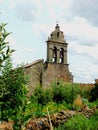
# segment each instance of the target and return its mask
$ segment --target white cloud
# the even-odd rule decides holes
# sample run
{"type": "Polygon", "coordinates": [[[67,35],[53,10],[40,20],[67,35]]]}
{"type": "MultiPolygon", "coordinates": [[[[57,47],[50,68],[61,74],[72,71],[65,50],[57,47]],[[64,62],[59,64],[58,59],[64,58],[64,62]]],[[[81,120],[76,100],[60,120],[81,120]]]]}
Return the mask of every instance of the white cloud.
{"type": "MultiPolygon", "coordinates": [[[[79,17],[75,17],[72,21],[68,23],[66,22],[62,23],[61,21],[61,30],[64,32],[65,36],[73,37],[77,39],[78,40],[78,44],[85,45],[93,46],[94,45],[98,42],[98,35],[97,37],[98,32],[98,28],[96,27],[91,26],[86,19],[79,17]]],[[[32,28],[33,26],[33,31],[35,31],[37,33],[41,32],[43,33],[47,33],[49,36],[52,31],[53,31],[55,24],[56,23],[52,23],[50,26],[50,23],[33,23],[32,28]]],[[[71,40],[73,40],[72,38],[71,40]]]]}
{"type": "Polygon", "coordinates": [[[3,3],[4,1],[5,0],[0,0],[0,3],[3,3]]]}
{"type": "Polygon", "coordinates": [[[72,35],[72,36],[76,37],[82,41],[85,40],[86,41],[90,40],[88,41],[95,41],[93,42],[98,41],[98,28],[96,27],[91,26],[87,20],[81,17],[77,16],[75,17],[74,17],[73,21],[72,21],[68,23],[63,23],[62,26],[63,24],[62,28],[65,30],[65,35],[68,34],[68,35],[72,35]]]}
{"type": "Polygon", "coordinates": [[[97,44],[94,46],[89,46],[81,45],[77,42],[70,42],[70,48],[72,52],[72,50],[79,54],[85,54],[90,56],[98,60],[98,50],[97,47],[98,49],[98,44],[97,44]]]}
{"type": "Polygon", "coordinates": [[[75,82],[82,82],[89,83],[93,83],[94,81],[98,76],[98,68],[97,70],[98,66],[98,65],[88,64],[89,65],[84,67],[83,65],[83,69],[81,66],[79,69],[79,66],[77,66],[73,69],[75,69],[74,74],[75,78],[74,79],[75,82]]]}
{"type": "Polygon", "coordinates": [[[27,0],[21,1],[23,0],[18,0],[14,2],[11,0],[10,1],[10,6],[15,10],[18,17],[19,18],[21,18],[21,20],[26,21],[33,21],[37,19],[39,21],[43,21],[43,22],[47,20],[49,20],[46,22],[53,20],[51,21],[55,20],[53,21],[61,20],[61,18],[65,16],[66,12],[66,9],[70,8],[72,4],[72,0],[62,0],[62,2],[58,0],[42,0],[44,1],[38,0],[34,1],[30,0],[29,1],[27,0]]]}
{"type": "Polygon", "coordinates": [[[98,10],[97,6],[98,4],[98,0],[93,0],[95,1],[89,0],[73,0],[73,5],[71,9],[71,11],[73,15],[77,15],[85,18],[89,20],[89,22],[96,26],[97,25],[98,27],[98,21],[97,23],[98,19],[97,14],[98,10]]]}
{"type": "Polygon", "coordinates": [[[47,35],[47,39],[49,34],[50,36],[50,34],[53,30],[53,24],[51,25],[47,23],[46,24],[44,23],[33,23],[32,28],[33,32],[37,35],[41,35],[42,34],[40,33],[45,34],[47,35]]]}
{"type": "Polygon", "coordinates": [[[46,9],[43,8],[43,13],[46,12],[50,15],[47,17],[50,17],[50,19],[53,18],[53,20],[61,20],[61,18],[65,16],[66,12],[67,9],[71,7],[72,3],[72,0],[65,0],[67,1],[63,0],[62,1],[62,2],[58,0],[48,0],[43,2],[45,2],[45,5],[46,9]]]}
{"type": "Polygon", "coordinates": [[[31,52],[36,53],[37,49],[31,48],[27,47],[29,48],[26,48],[22,47],[22,49],[26,52],[31,52]]]}
{"type": "Polygon", "coordinates": [[[98,44],[97,44],[94,46],[88,46],[82,45],[77,42],[70,42],[69,44],[70,48],[69,46],[70,50],[70,57],[71,55],[70,62],[71,62],[70,66],[72,71],[74,75],[74,78],[75,82],[87,82],[85,83],[93,82],[96,77],[97,79],[98,75],[98,52],[97,47],[98,49],[98,44]]]}
{"type": "Polygon", "coordinates": [[[30,2],[26,2],[22,3],[20,5],[20,3],[16,5],[16,7],[15,8],[17,17],[21,19],[23,21],[31,21],[35,20],[38,14],[38,9],[30,2]]]}

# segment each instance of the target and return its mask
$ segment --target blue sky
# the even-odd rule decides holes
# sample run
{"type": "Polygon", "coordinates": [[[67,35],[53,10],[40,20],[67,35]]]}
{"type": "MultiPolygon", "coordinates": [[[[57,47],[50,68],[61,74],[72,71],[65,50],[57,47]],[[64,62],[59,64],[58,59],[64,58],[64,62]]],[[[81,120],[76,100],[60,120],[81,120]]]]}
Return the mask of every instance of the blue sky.
{"type": "Polygon", "coordinates": [[[15,52],[14,52],[12,57],[14,65],[17,65],[22,63],[27,64],[25,63],[30,63],[38,59],[42,59],[42,58],[46,59],[46,42],[51,32],[54,31],[54,30],[57,20],[59,24],[62,31],[64,32],[65,38],[68,44],[68,61],[70,70],[72,73],[74,77],[74,82],[89,83],[94,83],[94,81],[98,76],[98,15],[97,17],[98,9],[98,0],[93,0],[95,1],[89,0],[0,0],[0,23],[2,22],[9,23],[6,27],[7,31],[12,33],[7,39],[10,43],[11,47],[17,51],[15,52]]]}

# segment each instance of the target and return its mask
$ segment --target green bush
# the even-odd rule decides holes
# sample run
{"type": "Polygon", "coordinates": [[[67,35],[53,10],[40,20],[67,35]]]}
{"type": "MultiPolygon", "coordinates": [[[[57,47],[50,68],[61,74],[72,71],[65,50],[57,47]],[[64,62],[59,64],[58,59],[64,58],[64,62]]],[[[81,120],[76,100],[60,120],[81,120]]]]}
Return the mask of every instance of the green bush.
{"type": "Polygon", "coordinates": [[[89,120],[88,122],[89,118],[88,120],[84,115],[75,115],[74,117],[68,120],[65,124],[65,129],[68,130],[87,130],[87,129],[89,126],[89,120]]]}
{"type": "Polygon", "coordinates": [[[43,86],[38,86],[35,88],[30,100],[33,102],[37,102],[39,104],[44,105],[51,101],[52,101],[51,89],[45,89],[41,87],[43,86]]]}
{"type": "Polygon", "coordinates": [[[65,93],[65,91],[63,83],[61,81],[58,85],[56,82],[54,82],[51,87],[52,89],[53,101],[57,103],[60,103],[64,101],[66,96],[65,93]]]}
{"type": "Polygon", "coordinates": [[[57,112],[58,108],[57,103],[53,102],[49,102],[43,107],[42,112],[45,112],[43,113],[47,114],[47,108],[49,112],[51,114],[52,114],[56,112],[57,112]]]}
{"type": "Polygon", "coordinates": [[[79,94],[82,95],[80,94],[84,95],[81,93],[83,93],[81,89],[79,84],[72,84],[70,83],[66,84],[62,82],[58,82],[60,83],[58,85],[55,81],[51,86],[52,90],[53,100],[54,101],[58,103],[65,101],[66,101],[66,103],[70,104],[71,103],[72,104],[75,97],[79,94]]]}
{"type": "Polygon", "coordinates": [[[89,118],[88,120],[85,116],[81,115],[76,115],[70,119],[66,120],[68,121],[62,125],[61,125],[57,128],[54,130],[90,130],[88,129],[89,125],[89,120],[88,122],[89,118]]]}
{"type": "Polygon", "coordinates": [[[1,77],[0,76],[2,83],[1,81],[0,90],[0,120],[2,120],[7,121],[11,119],[12,120],[14,120],[16,129],[18,130],[18,128],[19,124],[16,123],[19,123],[21,119],[21,121],[20,126],[27,118],[28,117],[29,119],[30,115],[29,116],[27,112],[26,112],[28,108],[28,99],[26,95],[28,91],[27,88],[26,83],[27,85],[27,79],[24,75],[24,73],[23,66],[15,68],[15,69],[12,68],[12,64],[10,59],[8,58],[6,61],[4,66],[2,70],[1,77]]]}
{"type": "Polygon", "coordinates": [[[78,114],[71,118],[66,121],[68,122],[66,122],[62,125],[61,125],[57,128],[54,129],[57,130],[98,130],[98,109],[95,114],[90,118],[86,118],[84,115],[80,114],[78,114]]]}
{"type": "Polygon", "coordinates": [[[92,102],[98,99],[98,84],[95,84],[95,87],[91,90],[90,95],[90,99],[88,99],[92,102]]]}
{"type": "Polygon", "coordinates": [[[36,87],[33,93],[31,98],[33,103],[33,100],[35,103],[35,101],[39,103],[40,104],[44,105],[47,104],[47,103],[52,101],[58,103],[58,104],[61,103],[66,102],[68,104],[72,104],[74,99],[76,98],[78,94],[83,98],[87,97],[88,95],[87,96],[87,91],[84,87],[84,90],[83,88],[81,89],[79,84],[72,84],[70,83],[66,84],[63,82],[58,82],[60,83],[54,82],[53,82],[50,87],[46,89],[41,86],[36,87]]]}
{"type": "Polygon", "coordinates": [[[94,115],[90,118],[90,124],[89,122],[90,128],[90,130],[98,130],[98,108],[94,115]]]}
{"type": "Polygon", "coordinates": [[[98,107],[98,100],[97,100],[93,102],[89,102],[88,100],[87,105],[87,106],[92,109],[92,108],[97,107],[98,107]]]}

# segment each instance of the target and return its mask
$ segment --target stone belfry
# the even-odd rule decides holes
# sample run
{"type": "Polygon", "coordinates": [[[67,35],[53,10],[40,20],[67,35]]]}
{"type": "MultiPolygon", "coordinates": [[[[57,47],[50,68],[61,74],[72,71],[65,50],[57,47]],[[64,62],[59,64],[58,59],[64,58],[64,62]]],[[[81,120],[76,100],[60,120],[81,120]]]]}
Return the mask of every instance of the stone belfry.
{"type": "Polygon", "coordinates": [[[67,44],[65,38],[64,40],[64,35],[62,31],[60,31],[60,28],[58,24],[57,24],[55,28],[55,31],[53,31],[48,39],[47,44],[47,62],[52,62],[62,64],[60,63],[64,64],[67,64],[67,44]]]}
{"type": "Polygon", "coordinates": [[[47,58],[45,62],[43,61],[45,60],[41,59],[35,61],[31,63],[26,65],[25,68],[25,75],[26,73],[29,77],[29,82],[28,86],[30,90],[29,96],[30,95],[31,95],[33,91],[36,86],[40,85],[44,87],[50,86],[50,84],[54,81],[58,81],[56,82],[62,81],[66,83],[72,83],[73,81],[73,77],[70,71],[69,70],[69,66],[67,62],[67,46],[68,44],[64,38],[64,34],[63,33],[60,29],[59,25],[57,24],[56,23],[55,29],[50,35],[46,43],[47,43],[47,58]]]}
{"type": "Polygon", "coordinates": [[[73,77],[69,70],[68,66],[69,66],[67,62],[67,48],[68,42],[67,44],[65,38],[64,40],[64,35],[62,31],[61,32],[60,28],[58,24],[56,24],[55,29],[50,35],[48,38],[47,43],[47,59],[45,63],[46,63],[46,67],[43,74],[43,86],[45,86],[49,85],[52,81],[56,81],[59,82],[60,80],[65,82],[68,83],[72,83],[73,81],[73,77]]]}

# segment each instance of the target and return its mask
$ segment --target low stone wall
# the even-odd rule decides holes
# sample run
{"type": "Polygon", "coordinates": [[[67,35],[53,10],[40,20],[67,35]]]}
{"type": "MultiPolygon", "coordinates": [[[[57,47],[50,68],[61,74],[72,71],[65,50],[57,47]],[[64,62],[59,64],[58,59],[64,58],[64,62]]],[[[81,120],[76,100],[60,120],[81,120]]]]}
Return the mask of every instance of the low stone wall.
{"type": "MultiPolygon", "coordinates": [[[[57,113],[53,114],[49,114],[46,116],[42,118],[32,119],[29,121],[28,122],[24,128],[21,129],[23,130],[53,130],[53,127],[57,127],[58,125],[62,124],[72,117],[77,114],[82,114],[86,116],[88,118],[93,115],[96,111],[96,108],[90,109],[86,107],[84,107],[82,111],[77,111],[65,110],[67,111],[63,110],[57,113]]],[[[7,122],[3,121],[0,125],[0,130],[14,130],[13,128],[14,122],[12,121],[7,122]]]]}
{"type": "Polygon", "coordinates": [[[62,110],[61,112],[49,115],[45,116],[47,117],[35,119],[29,121],[26,126],[25,130],[53,130],[53,128],[51,128],[51,123],[52,125],[52,127],[56,127],[61,124],[65,122],[69,119],[75,115],[79,113],[79,114],[83,114],[84,115],[88,118],[94,114],[96,110],[95,108],[93,109],[83,109],[83,110],[79,112],[80,111],[72,111],[68,110],[66,111],[62,110]]]}

